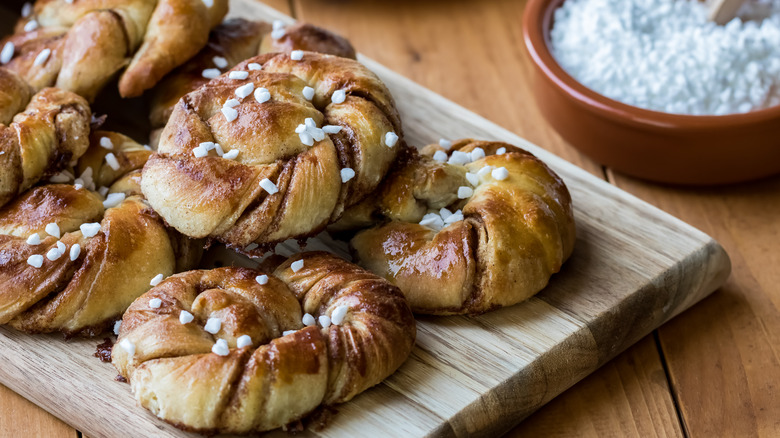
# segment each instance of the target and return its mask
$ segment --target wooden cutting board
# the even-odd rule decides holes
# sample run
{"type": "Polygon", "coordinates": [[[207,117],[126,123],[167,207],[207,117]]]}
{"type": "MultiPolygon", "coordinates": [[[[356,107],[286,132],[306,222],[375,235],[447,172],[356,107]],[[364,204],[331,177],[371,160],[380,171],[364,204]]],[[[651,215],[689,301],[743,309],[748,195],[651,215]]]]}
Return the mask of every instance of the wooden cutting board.
{"type": "MultiPolygon", "coordinates": [[[[494,436],[508,430],[526,416],[668,320],[703,298],[724,282],[731,268],[725,251],[707,235],[507,131],[364,57],[360,60],[380,76],[393,92],[402,116],[407,142],[421,146],[444,137],[451,139],[466,137],[501,140],[526,148],[548,163],[566,182],[574,200],[578,239],[573,255],[542,293],[524,303],[477,317],[419,318],[417,346],[408,361],[389,379],[341,406],[322,431],[305,431],[304,436],[494,436]]],[[[92,438],[125,436],[142,437],[174,437],[195,436],[169,426],[136,405],[128,385],[114,380],[117,371],[93,357],[97,340],[64,340],[58,336],[30,336],[0,327],[0,381],[92,438]]],[[[266,20],[290,18],[252,0],[232,0],[231,16],[266,20]]],[[[132,118],[139,113],[128,105],[126,126],[144,127],[143,119],[132,118]]],[[[327,246],[342,254],[345,245],[326,241],[312,244],[311,249],[327,246]]],[[[215,254],[243,264],[253,264],[224,252],[215,254]]],[[[287,246],[281,253],[295,250],[287,246]]]]}

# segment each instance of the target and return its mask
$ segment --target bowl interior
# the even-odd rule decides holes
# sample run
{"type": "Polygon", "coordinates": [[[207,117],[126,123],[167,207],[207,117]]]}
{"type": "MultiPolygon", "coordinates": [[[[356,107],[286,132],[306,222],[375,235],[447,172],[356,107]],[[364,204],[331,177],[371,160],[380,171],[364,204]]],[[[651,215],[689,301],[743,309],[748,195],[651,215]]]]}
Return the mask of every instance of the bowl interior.
{"type": "Polygon", "coordinates": [[[620,119],[638,126],[648,127],[652,126],[663,129],[697,129],[706,130],[714,128],[737,127],[773,120],[780,122],[780,106],[772,107],[740,114],[716,115],[699,115],[671,114],[637,107],[614,100],[586,87],[565,71],[558,63],[552,54],[550,32],[554,25],[554,12],[567,0],[530,0],[527,13],[532,14],[524,20],[527,28],[527,43],[533,47],[531,55],[545,74],[560,88],[579,102],[606,117],[620,119]]]}

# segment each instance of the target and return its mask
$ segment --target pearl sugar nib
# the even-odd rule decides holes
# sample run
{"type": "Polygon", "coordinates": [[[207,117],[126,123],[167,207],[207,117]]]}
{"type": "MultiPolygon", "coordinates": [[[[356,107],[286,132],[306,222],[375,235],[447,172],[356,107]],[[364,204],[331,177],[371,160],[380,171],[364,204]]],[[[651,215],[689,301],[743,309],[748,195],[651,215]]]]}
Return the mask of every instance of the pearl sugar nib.
{"type": "Polygon", "coordinates": [[[465,199],[470,198],[473,194],[473,189],[469,187],[465,186],[462,186],[458,188],[458,190],[457,195],[459,199],[465,199]]]}
{"type": "Polygon", "coordinates": [[[229,355],[230,351],[229,347],[226,340],[222,339],[218,339],[212,348],[212,352],[220,356],[225,356],[229,355]]]}
{"type": "Polygon", "coordinates": [[[235,121],[238,117],[238,111],[231,107],[222,107],[221,111],[225,118],[227,122],[231,122],[235,121]]]}
{"type": "Polygon", "coordinates": [[[49,58],[51,54],[51,49],[47,48],[43,50],[36,56],[36,57],[33,63],[33,66],[40,66],[44,64],[49,58]]]}
{"type": "Polygon", "coordinates": [[[448,158],[448,156],[446,152],[439,150],[433,154],[433,160],[440,162],[447,162],[448,158]]]}
{"type": "Polygon", "coordinates": [[[342,169],[341,170],[341,177],[342,183],[345,183],[354,178],[356,174],[354,170],[350,168],[344,168],[342,169]]]}
{"type": "Polygon", "coordinates": [[[262,181],[261,179],[260,185],[269,195],[273,195],[279,192],[278,188],[275,183],[273,183],[270,179],[266,178],[265,177],[262,181]]]}
{"type": "Polygon", "coordinates": [[[384,141],[385,145],[392,148],[396,145],[399,139],[399,136],[394,132],[387,132],[384,137],[384,141]]]}
{"type": "Polygon", "coordinates": [[[250,82],[237,88],[235,92],[236,96],[242,99],[245,98],[251,94],[254,90],[254,84],[250,82]]]}
{"type": "Polygon", "coordinates": [[[107,197],[103,204],[106,209],[115,207],[122,203],[125,200],[126,196],[124,193],[110,193],[107,197]]]}
{"type": "Polygon", "coordinates": [[[243,348],[252,346],[252,340],[250,336],[248,335],[242,335],[237,338],[237,347],[239,348],[243,348]]]}
{"type": "Polygon", "coordinates": [[[79,257],[81,250],[81,248],[79,244],[74,244],[71,248],[69,255],[71,261],[75,261],[79,257]]]}
{"type": "Polygon", "coordinates": [[[336,104],[340,104],[344,102],[346,99],[346,92],[343,90],[335,90],[331,97],[331,102],[336,104]]]}
{"type": "Polygon", "coordinates": [[[55,223],[50,223],[45,226],[45,231],[50,235],[58,239],[61,237],[60,230],[59,226],[55,223]]]}
{"type": "Polygon", "coordinates": [[[81,232],[84,237],[93,237],[100,231],[101,225],[100,223],[86,223],[79,226],[81,232]]]}
{"type": "Polygon", "coordinates": [[[507,179],[509,175],[508,170],[504,167],[498,167],[500,168],[493,169],[491,173],[491,176],[495,179],[499,181],[502,181],[507,179]]]}
{"type": "Polygon", "coordinates": [[[212,334],[216,334],[221,330],[222,322],[219,318],[215,318],[213,317],[208,319],[206,325],[205,323],[204,330],[207,332],[212,334]]]}
{"type": "Polygon", "coordinates": [[[105,157],[106,162],[112,169],[116,171],[120,169],[120,165],[116,156],[112,153],[108,153],[105,157]]]}
{"type": "Polygon", "coordinates": [[[36,268],[41,268],[42,264],[43,264],[44,258],[42,255],[31,255],[27,260],[28,265],[29,265],[36,268]]]}
{"type": "Polygon", "coordinates": [[[208,79],[214,79],[220,76],[222,72],[218,69],[214,68],[210,68],[208,69],[204,69],[201,74],[202,77],[208,79]]]}
{"type": "Polygon", "coordinates": [[[304,265],[304,261],[302,260],[298,260],[294,262],[293,262],[290,267],[292,270],[292,271],[296,273],[302,269],[304,265]]]}
{"type": "Polygon", "coordinates": [[[337,325],[341,325],[344,321],[346,317],[349,310],[348,306],[340,305],[332,312],[331,319],[332,324],[337,325]]]}
{"type": "Polygon", "coordinates": [[[0,64],[6,64],[10,62],[13,57],[15,50],[15,45],[11,42],[7,42],[0,51],[0,64]]]}
{"type": "Polygon", "coordinates": [[[219,56],[215,56],[211,59],[217,68],[222,69],[228,67],[228,62],[226,58],[219,56]]]}
{"type": "Polygon", "coordinates": [[[302,96],[303,94],[304,98],[310,101],[314,98],[315,92],[314,88],[313,88],[309,86],[305,86],[302,91],[302,96]]]}
{"type": "Polygon", "coordinates": [[[179,317],[179,320],[181,324],[186,324],[190,323],[194,320],[194,316],[189,312],[185,310],[181,310],[179,317]]]}
{"type": "Polygon", "coordinates": [[[155,277],[154,276],[150,282],[150,284],[153,288],[154,287],[160,284],[162,281],[164,277],[163,274],[157,274],[155,277]]]}
{"type": "Polygon", "coordinates": [[[269,91],[265,88],[261,87],[254,90],[254,96],[257,102],[260,103],[264,103],[270,100],[271,99],[271,95],[269,91]]]}
{"type": "Polygon", "coordinates": [[[229,79],[238,80],[244,80],[248,78],[249,74],[247,71],[232,71],[228,73],[228,77],[229,79]]]}

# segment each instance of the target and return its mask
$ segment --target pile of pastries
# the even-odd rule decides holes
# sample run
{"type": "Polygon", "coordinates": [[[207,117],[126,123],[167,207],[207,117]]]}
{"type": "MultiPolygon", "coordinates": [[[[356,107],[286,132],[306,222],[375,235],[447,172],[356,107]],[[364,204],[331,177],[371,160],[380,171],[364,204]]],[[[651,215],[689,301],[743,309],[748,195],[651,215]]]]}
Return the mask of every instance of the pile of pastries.
{"type": "Polygon", "coordinates": [[[207,433],[250,433],[270,430],[301,420],[319,407],[345,402],[391,375],[410,355],[416,336],[414,314],[478,314],[521,302],[543,289],[573,251],[575,232],[570,195],[561,179],[540,160],[520,148],[494,141],[443,141],[417,149],[405,142],[401,115],[387,86],[358,60],[348,40],[312,25],[226,20],[227,0],[40,0],[26,6],[13,34],[0,40],[0,323],[28,333],[61,332],[69,336],[96,336],[112,331],[118,336],[110,359],[141,405],[176,427],[207,433]],[[92,113],[89,103],[111,86],[123,97],[146,96],[152,133],[142,140],[99,129],[104,119],[92,113]],[[277,244],[291,239],[302,241],[323,231],[350,242],[356,264],[325,252],[302,252],[285,259],[272,253],[277,244]],[[201,268],[204,249],[223,246],[257,260],[256,267],[201,268]]]}

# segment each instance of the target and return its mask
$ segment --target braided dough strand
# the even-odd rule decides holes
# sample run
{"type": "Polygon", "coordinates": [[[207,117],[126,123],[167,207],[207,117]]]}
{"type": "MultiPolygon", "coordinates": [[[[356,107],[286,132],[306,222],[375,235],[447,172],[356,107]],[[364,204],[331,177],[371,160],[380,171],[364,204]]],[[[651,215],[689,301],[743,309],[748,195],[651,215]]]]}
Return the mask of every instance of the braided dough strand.
{"type": "Polygon", "coordinates": [[[8,324],[19,330],[32,333],[61,331],[67,334],[97,334],[104,330],[137,297],[150,288],[150,280],[158,274],[168,275],[197,263],[200,253],[194,243],[167,229],[157,214],[146,205],[139,188],[140,168],[151,153],[130,139],[120,134],[97,131],[92,136],[92,145],[73,170],[76,175],[93,174],[95,183],[111,187],[106,194],[124,196],[117,206],[105,206],[103,197],[85,187],[78,188],[69,184],[47,184],[30,189],[0,210],[0,324],[8,324]],[[104,158],[110,153],[115,155],[118,165],[116,170],[104,158]],[[98,144],[103,139],[110,139],[113,144],[111,152],[98,144]],[[66,250],[53,260],[48,255],[63,245],[66,250]],[[46,227],[56,223],[60,237],[51,235],[46,227]],[[38,234],[41,243],[27,243],[27,237],[38,234]],[[43,261],[39,268],[29,261],[34,255],[43,261]],[[88,235],[83,225],[98,226],[88,235]],[[71,252],[77,244],[80,250],[71,252]]]}
{"type": "Polygon", "coordinates": [[[176,229],[189,236],[215,238],[239,250],[254,242],[263,249],[290,238],[303,238],[316,233],[341,215],[344,209],[366,197],[378,184],[404,145],[386,146],[385,139],[388,132],[402,136],[400,121],[389,92],[376,76],[354,60],[305,51],[302,61],[293,60],[289,54],[269,54],[246,60],[231,71],[246,73],[246,80],[231,79],[227,74],[186,95],[178,102],[161,137],[157,156],[151,158],[144,170],[143,191],[155,209],[176,229]],[[232,120],[226,119],[224,103],[236,97],[236,88],[247,85],[256,89],[266,88],[272,99],[261,102],[248,95],[235,107],[236,117],[232,120]],[[322,134],[321,140],[306,146],[297,131],[306,121],[319,128],[328,125],[338,127],[339,133],[322,134]],[[218,143],[223,152],[239,151],[235,159],[225,159],[213,152],[197,158],[193,152],[200,144],[218,143]],[[343,183],[341,172],[346,167],[356,172],[353,178],[343,183]],[[346,93],[343,103],[331,103],[337,89],[346,93]],[[303,89],[308,86],[315,90],[311,101],[303,96],[303,89]],[[275,188],[272,194],[260,184],[267,179],[275,188]],[[261,69],[251,69],[256,63],[261,69]]]}
{"type": "Polygon", "coordinates": [[[356,52],[348,40],[329,31],[307,23],[298,23],[285,27],[283,36],[275,39],[272,35],[272,27],[271,23],[234,18],[226,20],[212,30],[207,44],[197,55],[165,77],[153,90],[150,115],[150,122],[154,128],[164,127],[179,99],[188,93],[206,84],[210,79],[204,76],[204,71],[215,70],[221,74],[245,59],[265,53],[290,52],[294,50],[302,50],[323,53],[352,59],[356,58],[356,52]],[[214,60],[222,58],[219,64],[214,60]]]}
{"type": "Polygon", "coordinates": [[[128,379],[139,402],[162,419],[180,427],[201,432],[244,433],[271,430],[301,418],[319,406],[344,402],[381,381],[397,369],[410,353],[415,337],[414,319],[400,291],[375,275],[327,253],[304,253],[291,258],[275,269],[263,285],[255,281],[260,272],[242,268],[221,268],[208,271],[193,271],[173,276],[134,302],[124,317],[118,342],[112,351],[113,362],[121,374],[128,379]],[[328,327],[303,326],[301,315],[332,316],[341,305],[350,308],[343,320],[328,327]],[[230,349],[224,355],[211,353],[216,339],[225,340],[230,349]],[[211,318],[219,318],[221,325],[218,331],[205,331],[204,324],[211,318]],[[245,334],[251,337],[251,345],[238,348],[237,339],[245,334]],[[194,315],[194,321],[183,324],[180,319],[185,311],[194,315]],[[160,299],[160,308],[149,306],[152,299],[160,299]],[[291,266],[302,261],[304,265],[295,272],[291,266]],[[131,354],[122,345],[129,342],[133,346],[131,354]]]}
{"type": "Polygon", "coordinates": [[[470,153],[480,148],[487,156],[463,165],[453,165],[430,158],[437,151],[445,152],[444,148],[434,145],[426,147],[420,155],[412,152],[403,165],[385,181],[376,197],[346,214],[342,227],[376,223],[378,217],[380,224],[358,233],[351,242],[362,265],[400,287],[415,312],[433,314],[481,313],[500,307],[515,304],[530,297],[546,286],[552,274],[558,272],[573,250],[575,231],[570,195],[560,178],[538,159],[524,150],[504,143],[464,140],[454,144],[447,154],[448,158],[456,152],[470,153]],[[440,231],[419,223],[427,212],[437,212],[443,208],[462,211],[463,219],[444,225],[440,231]],[[505,168],[505,179],[497,179],[488,172],[479,177],[479,183],[475,188],[466,177],[467,171],[475,176],[487,165],[491,169],[505,168]],[[473,187],[473,193],[467,199],[457,199],[459,187],[473,187]],[[495,154],[502,147],[506,153],[495,154]]]}
{"type": "Polygon", "coordinates": [[[218,25],[227,12],[227,0],[214,0],[211,7],[201,0],[80,0],[68,3],[57,0],[37,0],[31,15],[18,21],[15,34],[3,40],[2,45],[10,41],[15,47],[15,56],[6,66],[17,72],[37,90],[52,85],[75,92],[91,101],[116,72],[127,66],[119,80],[119,92],[124,97],[133,97],[152,87],[166,74],[193,56],[206,44],[210,29],[218,25]],[[44,61],[35,61],[44,50],[51,51],[44,61]],[[23,30],[30,25],[35,28],[28,31],[23,30]]]}
{"type": "Polygon", "coordinates": [[[46,88],[33,95],[30,88],[12,71],[0,67],[0,103],[8,103],[0,112],[0,162],[0,206],[4,205],[20,193],[26,190],[42,179],[50,176],[67,167],[71,161],[79,158],[86,152],[89,142],[91,112],[87,102],[76,94],[56,88],[46,88]]]}

